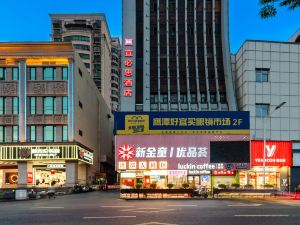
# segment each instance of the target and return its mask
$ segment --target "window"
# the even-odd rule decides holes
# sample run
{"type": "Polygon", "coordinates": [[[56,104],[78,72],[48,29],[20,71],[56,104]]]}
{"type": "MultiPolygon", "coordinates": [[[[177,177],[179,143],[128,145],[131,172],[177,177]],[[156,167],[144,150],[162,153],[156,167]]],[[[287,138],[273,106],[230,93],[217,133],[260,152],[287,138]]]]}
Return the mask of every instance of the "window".
{"type": "Polygon", "coordinates": [[[43,110],[44,114],[51,115],[51,114],[55,114],[56,112],[56,97],[44,97],[44,106],[43,110]]]}
{"type": "Polygon", "coordinates": [[[30,107],[30,114],[32,115],[36,114],[36,97],[30,97],[30,103],[29,101],[30,107]]]}
{"type": "Polygon", "coordinates": [[[82,130],[79,130],[79,135],[82,136],[83,136],[83,134],[82,130]]]}
{"type": "Polygon", "coordinates": [[[226,94],[224,93],[220,93],[220,101],[222,104],[226,104],[227,100],[226,99],[226,94]]]}
{"type": "Polygon", "coordinates": [[[36,126],[30,126],[29,129],[29,141],[31,142],[35,142],[36,140],[36,126]]]}
{"type": "Polygon", "coordinates": [[[17,67],[13,67],[15,68],[12,68],[12,80],[19,80],[19,69],[17,67]]]}
{"type": "Polygon", "coordinates": [[[90,63],[84,63],[85,67],[88,69],[90,69],[90,63]]]}
{"type": "Polygon", "coordinates": [[[197,95],[193,93],[191,95],[191,103],[193,104],[197,103],[197,95]]]}
{"type": "Polygon", "coordinates": [[[90,46],[86,45],[78,44],[74,44],[75,49],[82,50],[90,51],[90,46]]]}
{"type": "Polygon", "coordinates": [[[154,94],[156,95],[151,95],[150,98],[150,102],[151,104],[155,104],[158,103],[158,95],[154,94]]]}
{"type": "Polygon", "coordinates": [[[6,78],[6,68],[2,67],[0,67],[0,80],[5,80],[6,78]]]}
{"type": "Polygon", "coordinates": [[[6,109],[5,111],[6,100],[6,97],[0,97],[0,115],[6,114],[5,113],[6,109]]]}
{"type": "Polygon", "coordinates": [[[203,104],[207,103],[207,101],[206,94],[202,93],[200,97],[201,97],[201,103],[203,104]]]}
{"type": "Polygon", "coordinates": [[[79,107],[82,108],[83,108],[83,106],[80,100],[79,103],[79,107]]]}
{"type": "Polygon", "coordinates": [[[68,97],[67,96],[63,96],[62,99],[62,114],[68,114],[68,97]]]}
{"type": "Polygon", "coordinates": [[[269,104],[256,104],[256,116],[259,117],[264,117],[268,116],[269,110],[269,104]]]}
{"type": "Polygon", "coordinates": [[[19,98],[17,97],[13,97],[12,100],[12,104],[13,102],[12,107],[12,114],[17,115],[15,114],[19,114],[19,98]]]}
{"type": "Polygon", "coordinates": [[[12,142],[18,142],[19,140],[19,131],[18,126],[13,126],[12,133],[12,142]]]}
{"type": "Polygon", "coordinates": [[[118,84],[113,83],[112,82],[111,87],[119,89],[118,88],[118,84]]]}
{"type": "Polygon", "coordinates": [[[268,82],[269,73],[270,69],[260,69],[256,68],[255,73],[256,71],[256,82],[268,82]]]}
{"type": "Polygon", "coordinates": [[[80,58],[83,59],[90,59],[90,55],[88,54],[83,53],[79,53],[80,58]]]}
{"type": "Polygon", "coordinates": [[[63,127],[62,134],[62,140],[63,142],[67,142],[68,140],[68,126],[63,126],[62,129],[63,127]]]}
{"type": "Polygon", "coordinates": [[[56,80],[56,68],[51,67],[47,67],[43,69],[43,80],[56,80]]]}
{"type": "Polygon", "coordinates": [[[5,127],[4,126],[0,126],[0,144],[2,141],[2,144],[5,140],[5,127]]]}
{"type": "Polygon", "coordinates": [[[90,38],[86,36],[75,35],[73,36],[67,36],[63,38],[65,42],[66,41],[81,41],[90,42],[90,38]]]}
{"type": "Polygon", "coordinates": [[[210,93],[210,103],[214,104],[217,103],[216,94],[217,93],[210,93]]]}
{"type": "Polygon", "coordinates": [[[78,71],[80,76],[82,77],[82,72],[80,68],[78,71]]]}
{"type": "Polygon", "coordinates": [[[180,103],[185,104],[187,103],[187,96],[182,94],[180,96],[180,103]]]}
{"type": "Polygon", "coordinates": [[[55,142],[56,140],[56,127],[54,126],[44,126],[44,142],[55,142]]]}
{"type": "Polygon", "coordinates": [[[32,67],[29,69],[29,80],[36,80],[36,68],[32,67]]]}
{"type": "Polygon", "coordinates": [[[63,67],[62,70],[62,80],[68,80],[68,68],[67,67],[63,67]]]}

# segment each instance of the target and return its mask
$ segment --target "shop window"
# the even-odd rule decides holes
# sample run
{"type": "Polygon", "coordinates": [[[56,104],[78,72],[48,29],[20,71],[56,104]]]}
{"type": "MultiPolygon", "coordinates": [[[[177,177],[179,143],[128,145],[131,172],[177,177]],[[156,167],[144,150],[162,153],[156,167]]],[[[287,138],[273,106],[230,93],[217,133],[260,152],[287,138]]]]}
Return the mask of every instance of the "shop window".
{"type": "Polygon", "coordinates": [[[256,104],[256,117],[267,117],[269,112],[269,104],[256,104]]]}
{"type": "Polygon", "coordinates": [[[45,67],[43,70],[43,80],[56,80],[56,68],[52,67],[45,67]]]}
{"type": "Polygon", "coordinates": [[[15,67],[13,68],[12,69],[12,80],[19,80],[19,68],[15,67]]]}
{"type": "Polygon", "coordinates": [[[44,100],[44,105],[43,110],[44,114],[49,115],[55,114],[56,112],[56,97],[44,97],[43,102],[44,100]]]}

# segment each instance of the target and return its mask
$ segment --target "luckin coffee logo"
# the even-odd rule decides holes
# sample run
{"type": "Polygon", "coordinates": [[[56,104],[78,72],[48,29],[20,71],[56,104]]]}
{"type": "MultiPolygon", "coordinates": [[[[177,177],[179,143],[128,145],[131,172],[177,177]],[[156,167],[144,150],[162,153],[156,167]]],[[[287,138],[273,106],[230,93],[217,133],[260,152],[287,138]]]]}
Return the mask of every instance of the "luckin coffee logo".
{"type": "Polygon", "coordinates": [[[274,156],[276,149],[276,145],[271,145],[273,146],[267,145],[266,144],[267,156],[269,158],[270,158],[274,156]]]}

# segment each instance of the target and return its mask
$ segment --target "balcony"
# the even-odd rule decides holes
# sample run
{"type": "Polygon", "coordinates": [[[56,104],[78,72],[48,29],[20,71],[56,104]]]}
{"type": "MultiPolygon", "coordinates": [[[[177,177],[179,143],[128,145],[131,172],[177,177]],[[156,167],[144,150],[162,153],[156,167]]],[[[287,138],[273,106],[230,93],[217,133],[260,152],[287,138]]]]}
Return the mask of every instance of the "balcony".
{"type": "Polygon", "coordinates": [[[59,125],[67,125],[68,123],[68,115],[63,114],[60,114],[56,115],[31,115],[27,116],[27,124],[30,125],[42,125],[46,124],[59,125]]]}
{"type": "Polygon", "coordinates": [[[9,126],[18,125],[19,121],[19,115],[0,115],[0,125],[2,126],[6,126],[11,125],[9,126]]]}
{"type": "Polygon", "coordinates": [[[27,95],[31,95],[35,96],[39,95],[43,96],[44,95],[67,95],[68,93],[68,85],[67,81],[27,81],[27,95]]]}
{"type": "Polygon", "coordinates": [[[1,81],[0,84],[0,96],[17,96],[18,94],[18,81],[1,81]]]}

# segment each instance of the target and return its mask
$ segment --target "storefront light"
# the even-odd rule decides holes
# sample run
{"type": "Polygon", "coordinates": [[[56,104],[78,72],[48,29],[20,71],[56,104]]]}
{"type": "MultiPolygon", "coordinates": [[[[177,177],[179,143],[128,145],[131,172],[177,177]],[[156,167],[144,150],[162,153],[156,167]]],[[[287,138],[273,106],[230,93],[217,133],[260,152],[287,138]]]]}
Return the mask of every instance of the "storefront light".
{"type": "Polygon", "coordinates": [[[146,171],[145,170],[144,175],[149,176],[157,176],[155,175],[160,176],[164,176],[168,175],[168,171],[166,170],[154,170],[150,171],[146,171]]]}
{"type": "Polygon", "coordinates": [[[121,178],[135,178],[136,177],[136,173],[121,173],[121,178]]]}

